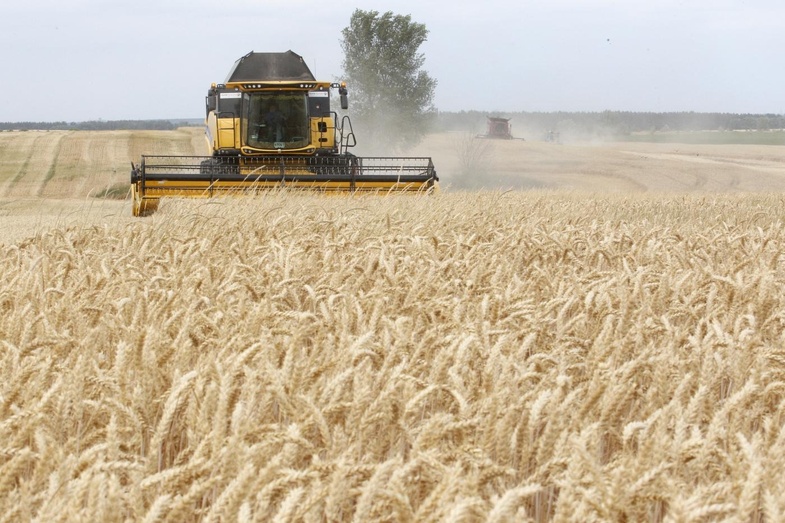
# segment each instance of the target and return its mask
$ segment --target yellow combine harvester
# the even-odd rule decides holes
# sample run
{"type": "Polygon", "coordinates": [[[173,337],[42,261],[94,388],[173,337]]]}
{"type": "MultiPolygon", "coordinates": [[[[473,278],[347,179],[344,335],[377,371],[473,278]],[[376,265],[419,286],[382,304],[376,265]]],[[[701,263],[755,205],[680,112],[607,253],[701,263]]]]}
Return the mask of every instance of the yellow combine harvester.
{"type": "Polygon", "coordinates": [[[430,192],[439,181],[430,157],[358,157],[347,151],[357,143],[348,115],[340,118],[330,107],[331,90],[338,90],[342,110],[349,108],[346,84],[317,81],[301,57],[292,51],[282,53],[250,53],[237,60],[224,83],[211,85],[206,100],[206,137],[212,156],[142,156],[141,163],[132,166],[131,183],[134,216],[155,212],[161,197],[192,197],[205,198],[233,194],[243,194],[283,187],[338,193],[381,191],[430,192]]]}

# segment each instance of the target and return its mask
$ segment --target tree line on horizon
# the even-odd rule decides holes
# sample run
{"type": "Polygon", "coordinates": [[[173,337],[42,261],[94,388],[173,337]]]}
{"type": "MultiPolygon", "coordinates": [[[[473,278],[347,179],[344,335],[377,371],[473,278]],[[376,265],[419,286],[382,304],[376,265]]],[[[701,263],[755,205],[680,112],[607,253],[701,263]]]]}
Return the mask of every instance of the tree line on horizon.
{"type": "MultiPolygon", "coordinates": [[[[464,111],[437,111],[432,121],[431,130],[436,132],[465,131],[475,132],[484,129],[488,117],[498,117],[509,118],[514,126],[524,126],[529,129],[558,130],[564,131],[576,128],[587,130],[611,129],[620,134],[643,132],[716,131],[764,131],[785,129],[785,115],[771,114],[710,113],[688,112],[650,112],[616,111],[589,112],[567,111],[539,112],[513,111],[509,112],[468,110],[464,111]]],[[[202,120],[195,118],[178,120],[120,120],[69,122],[62,121],[48,122],[0,122],[0,130],[173,130],[182,126],[202,126],[202,120]]]]}
{"type": "Polygon", "coordinates": [[[599,132],[603,131],[619,135],[647,132],[731,131],[763,131],[785,129],[785,115],[771,114],[706,113],[692,112],[651,112],[617,111],[586,112],[568,111],[538,112],[506,112],[492,111],[488,112],[471,110],[473,111],[439,112],[435,120],[435,127],[440,131],[465,131],[476,132],[485,128],[488,117],[498,117],[509,118],[513,127],[524,128],[532,130],[570,132],[570,131],[599,132]]]}
{"type": "Polygon", "coordinates": [[[191,122],[191,120],[175,121],[177,120],[106,120],[74,122],[59,121],[49,122],[0,122],[0,130],[6,131],[13,130],[86,130],[90,131],[101,130],[173,130],[185,124],[177,122],[191,122]]]}

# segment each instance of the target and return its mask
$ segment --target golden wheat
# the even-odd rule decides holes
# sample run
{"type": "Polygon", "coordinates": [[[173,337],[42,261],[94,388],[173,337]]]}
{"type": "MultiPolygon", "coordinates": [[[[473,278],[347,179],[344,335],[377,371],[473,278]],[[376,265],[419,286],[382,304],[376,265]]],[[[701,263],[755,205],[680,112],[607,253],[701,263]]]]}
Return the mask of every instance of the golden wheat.
{"type": "Polygon", "coordinates": [[[0,516],[3,520],[288,521],[673,521],[725,519],[776,521],[785,510],[785,431],[785,249],[781,213],[785,197],[768,195],[612,196],[560,193],[450,193],[420,199],[405,196],[333,198],[282,192],[243,200],[166,201],[150,219],[55,228],[0,248],[0,516]]]}

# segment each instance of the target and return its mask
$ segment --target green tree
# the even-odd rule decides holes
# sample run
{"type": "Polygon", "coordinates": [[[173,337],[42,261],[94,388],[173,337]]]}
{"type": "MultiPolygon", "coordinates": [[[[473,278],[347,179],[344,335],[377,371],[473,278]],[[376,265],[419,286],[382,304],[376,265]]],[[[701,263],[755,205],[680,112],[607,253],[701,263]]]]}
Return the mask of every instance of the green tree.
{"type": "Polygon", "coordinates": [[[342,30],[343,67],[351,101],[351,112],[359,144],[367,144],[369,149],[379,152],[391,151],[415,145],[427,131],[435,113],[433,101],[436,82],[422,67],[426,58],[418,50],[427,39],[428,31],[424,24],[413,22],[410,15],[396,15],[389,11],[380,15],[379,11],[364,11],[357,8],[351,17],[349,26],[342,30]]]}

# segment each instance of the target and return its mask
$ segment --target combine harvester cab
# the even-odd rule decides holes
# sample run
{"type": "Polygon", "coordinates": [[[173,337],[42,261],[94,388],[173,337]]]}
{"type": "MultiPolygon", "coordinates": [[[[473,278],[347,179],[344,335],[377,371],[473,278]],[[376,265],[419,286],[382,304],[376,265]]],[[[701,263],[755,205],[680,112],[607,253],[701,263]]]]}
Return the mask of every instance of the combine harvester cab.
{"type": "Polygon", "coordinates": [[[410,192],[429,193],[437,187],[438,178],[431,157],[358,157],[347,151],[357,143],[348,115],[340,118],[330,107],[331,91],[338,90],[342,110],[349,108],[346,84],[316,81],[303,59],[291,50],[283,53],[250,53],[237,60],[224,83],[211,85],[206,98],[206,137],[212,156],[142,156],[140,163],[132,166],[131,185],[134,216],[140,216],[156,211],[161,197],[185,197],[208,198],[227,195],[244,195],[277,188],[290,188],[335,193],[376,192],[410,192]]]}

